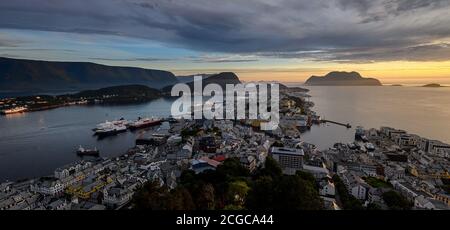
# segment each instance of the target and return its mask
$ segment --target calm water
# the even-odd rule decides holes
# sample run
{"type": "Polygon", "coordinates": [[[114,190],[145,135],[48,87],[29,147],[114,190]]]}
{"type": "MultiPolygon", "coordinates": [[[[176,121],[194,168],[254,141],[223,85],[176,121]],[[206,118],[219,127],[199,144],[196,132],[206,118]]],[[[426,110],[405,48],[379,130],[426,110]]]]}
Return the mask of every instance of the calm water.
{"type": "Polygon", "coordinates": [[[405,130],[428,138],[435,139],[450,143],[450,87],[440,88],[406,87],[394,87],[390,86],[378,87],[357,87],[335,86],[313,86],[305,88],[310,89],[311,100],[315,103],[314,110],[325,119],[346,123],[350,123],[353,127],[352,129],[346,129],[345,127],[329,124],[319,127],[313,127],[311,131],[303,136],[303,139],[317,145],[322,149],[330,147],[336,142],[348,142],[353,141],[354,135],[354,129],[357,125],[361,125],[367,128],[378,128],[381,126],[389,126],[405,130]]]}
{"type": "Polygon", "coordinates": [[[156,116],[166,117],[170,115],[170,107],[172,103],[169,99],[159,99],[145,104],[118,106],[77,106],[65,107],[44,111],[4,116],[0,116],[0,181],[24,178],[29,178],[51,174],[55,168],[80,159],[75,153],[79,145],[90,148],[97,147],[100,151],[101,156],[118,156],[134,145],[135,137],[142,135],[142,131],[122,133],[118,135],[98,140],[91,131],[98,123],[123,117],[134,121],[137,117],[156,116]]]}
{"type": "MultiPolygon", "coordinates": [[[[51,174],[55,168],[80,159],[76,156],[75,151],[79,144],[90,148],[97,147],[101,152],[101,156],[118,156],[134,145],[135,138],[143,132],[133,133],[129,132],[101,140],[93,137],[91,129],[98,123],[123,117],[132,120],[140,116],[169,116],[172,101],[165,99],[159,99],[149,103],[136,105],[118,106],[76,106],[60,108],[52,110],[0,117],[0,181],[36,177],[51,174]]],[[[327,119],[350,124],[354,127],[361,125],[367,128],[372,127],[378,128],[383,125],[399,128],[430,138],[437,139],[450,143],[450,88],[390,87],[335,87],[317,86],[309,88],[312,96],[311,100],[316,104],[314,109],[318,114],[327,119]]],[[[330,124],[320,126],[314,126],[311,131],[303,135],[304,140],[318,145],[321,150],[332,146],[336,142],[349,142],[353,140],[354,130],[330,124]]]]}

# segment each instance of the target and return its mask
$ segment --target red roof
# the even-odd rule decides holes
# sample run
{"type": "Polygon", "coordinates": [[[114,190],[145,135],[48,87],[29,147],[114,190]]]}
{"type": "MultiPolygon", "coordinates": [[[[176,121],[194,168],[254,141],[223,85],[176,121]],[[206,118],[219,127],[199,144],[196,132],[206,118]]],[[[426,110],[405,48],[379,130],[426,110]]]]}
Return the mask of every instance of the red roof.
{"type": "Polygon", "coordinates": [[[214,157],[213,160],[220,162],[222,162],[226,160],[226,157],[223,155],[218,155],[214,157]]]}

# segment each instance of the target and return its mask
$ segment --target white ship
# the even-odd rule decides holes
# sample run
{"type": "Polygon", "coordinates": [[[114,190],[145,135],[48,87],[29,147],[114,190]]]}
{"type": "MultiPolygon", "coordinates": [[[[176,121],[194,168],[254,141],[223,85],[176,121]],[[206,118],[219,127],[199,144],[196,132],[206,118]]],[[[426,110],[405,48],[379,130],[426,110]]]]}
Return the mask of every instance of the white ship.
{"type": "Polygon", "coordinates": [[[129,123],[129,122],[123,119],[115,121],[108,122],[110,121],[107,121],[98,125],[97,126],[93,131],[95,131],[95,135],[102,137],[108,136],[115,135],[122,132],[126,132],[127,130],[127,126],[129,123]]]}
{"type": "Polygon", "coordinates": [[[5,115],[10,114],[21,113],[26,111],[28,109],[25,107],[14,107],[16,108],[7,109],[0,112],[5,115]]]}
{"type": "Polygon", "coordinates": [[[129,121],[124,119],[125,118],[120,118],[122,119],[111,121],[106,121],[103,123],[98,124],[93,130],[94,131],[106,129],[112,126],[128,126],[130,122],[129,121]]]}

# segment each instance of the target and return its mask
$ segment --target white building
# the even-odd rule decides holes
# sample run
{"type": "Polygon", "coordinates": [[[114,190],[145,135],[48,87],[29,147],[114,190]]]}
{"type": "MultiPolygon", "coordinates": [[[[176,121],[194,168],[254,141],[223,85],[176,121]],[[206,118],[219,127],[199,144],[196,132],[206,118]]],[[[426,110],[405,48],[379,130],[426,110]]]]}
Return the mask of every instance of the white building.
{"type": "Polygon", "coordinates": [[[281,147],[272,147],[270,152],[274,160],[278,162],[284,174],[291,175],[295,175],[296,172],[303,169],[303,159],[304,153],[302,149],[298,149],[281,147]]]}

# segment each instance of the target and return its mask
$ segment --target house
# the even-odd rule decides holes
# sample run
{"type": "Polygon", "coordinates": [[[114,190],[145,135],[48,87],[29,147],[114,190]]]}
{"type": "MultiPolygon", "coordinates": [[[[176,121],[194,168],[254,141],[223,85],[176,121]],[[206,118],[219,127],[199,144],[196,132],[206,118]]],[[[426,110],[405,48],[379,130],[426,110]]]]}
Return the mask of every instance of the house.
{"type": "Polygon", "coordinates": [[[367,201],[370,203],[379,203],[383,202],[382,196],[384,192],[382,188],[370,188],[368,192],[368,197],[367,201]]]}
{"type": "Polygon", "coordinates": [[[118,186],[107,189],[106,188],[102,191],[104,195],[103,204],[110,208],[114,209],[119,207],[127,203],[132,199],[134,192],[128,189],[118,186]]]}
{"type": "Polygon", "coordinates": [[[306,165],[307,164],[303,165],[302,171],[312,174],[316,179],[317,180],[321,180],[319,179],[330,177],[329,170],[326,168],[322,166],[318,166],[306,165]]]}
{"type": "Polygon", "coordinates": [[[196,174],[200,173],[207,170],[214,170],[218,167],[217,166],[221,164],[221,163],[212,159],[210,159],[206,157],[203,157],[197,160],[192,160],[191,165],[191,169],[195,171],[196,174]]]}
{"type": "Polygon", "coordinates": [[[349,194],[360,200],[366,200],[368,197],[368,193],[371,187],[360,177],[355,174],[355,173],[351,172],[347,172],[343,174],[342,175],[342,180],[344,184],[347,188],[349,194]]]}
{"type": "Polygon", "coordinates": [[[435,210],[450,210],[450,207],[446,204],[441,201],[434,199],[433,199],[430,197],[426,197],[423,195],[418,195],[414,200],[414,207],[418,209],[435,210]]]}
{"type": "Polygon", "coordinates": [[[247,168],[250,172],[253,172],[256,168],[257,162],[255,157],[251,155],[248,155],[240,157],[240,161],[241,165],[242,165],[247,168]]]}
{"type": "Polygon", "coordinates": [[[55,178],[62,179],[69,176],[70,174],[69,170],[65,168],[59,168],[55,170],[54,173],[55,178]]]}
{"type": "Polygon", "coordinates": [[[408,187],[398,181],[394,180],[393,180],[389,182],[393,185],[394,189],[398,191],[410,201],[412,202],[416,199],[415,198],[419,196],[419,194],[411,188],[408,187]]]}
{"type": "Polygon", "coordinates": [[[217,149],[217,145],[214,137],[210,136],[205,136],[207,137],[202,137],[199,142],[199,146],[200,150],[201,150],[207,153],[215,153],[217,149]]]}
{"type": "Polygon", "coordinates": [[[48,210],[70,210],[71,208],[71,203],[63,199],[59,199],[49,204],[47,207],[48,210]]]}
{"type": "Polygon", "coordinates": [[[65,188],[65,185],[60,182],[59,180],[50,178],[44,178],[46,179],[42,179],[36,183],[31,185],[30,190],[34,192],[46,195],[55,196],[59,194],[62,194],[65,188]]]}
{"type": "Polygon", "coordinates": [[[335,195],[335,187],[334,183],[333,183],[328,180],[324,180],[326,181],[321,181],[319,184],[319,194],[322,196],[330,197],[334,197],[335,195]]]}
{"type": "Polygon", "coordinates": [[[450,206],[450,196],[447,194],[441,193],[437,193],[439,194],[436,194],[434,198],[439,201],[443,202],[444,203],[448,206],[450,206]]]}
{"type": "Polygon", "coordinates": [[[387,179],[392,180],[398,180],[404,178],[405,176],[406,169],[398,165],[394,164],[394,165],[387,166],[384,168],[384,172],[387,179]]]}

